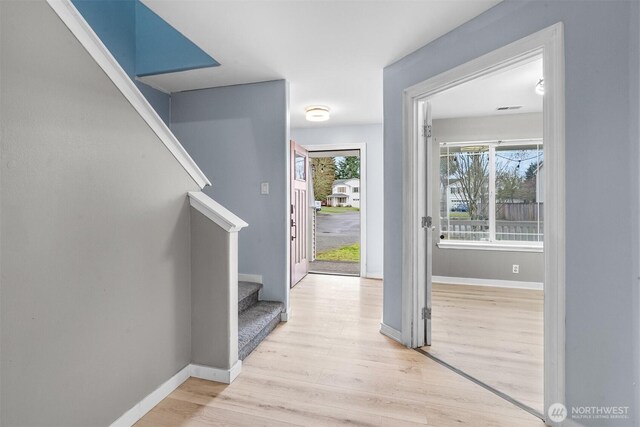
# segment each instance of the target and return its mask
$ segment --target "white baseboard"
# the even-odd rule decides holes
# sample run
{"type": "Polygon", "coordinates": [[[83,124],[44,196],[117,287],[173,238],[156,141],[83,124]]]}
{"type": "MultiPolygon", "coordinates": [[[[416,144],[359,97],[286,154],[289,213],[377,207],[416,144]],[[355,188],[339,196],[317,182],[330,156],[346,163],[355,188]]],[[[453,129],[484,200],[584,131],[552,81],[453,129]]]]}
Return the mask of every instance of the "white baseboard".
{"type": "Polygon", "coordinates": [[[373,279],[377,279],[382,280],[383,278],[383,273],[379,272],[367,272],[365,278],[373,279]]]}
{"type": "Polygon", "coordinates": [[[543,290],[543,283],[539,282],[512,281],[506,280],[481,279],[473,278],[466,278],[442,276],[432,276],[433,283],[436,283],[452,285],[469,285],[518,289],[543,290]]]}
{"type": "Polygon", "coordinates": [[[291,313],[291,307],[289,307],[285,310],[287,311],[283,311],[280,316],[282,322],[286,322],[289,320],[291,313]]]}
{"type": "Polygon", "coordinates": [[[188,365],[136,404],[110,425],[110,427],[131,427],[172,392],[176,389],[190,377],[204,379],[229,384],[238,377],[241,371],[242,362],[239,360],[228,370],[193,364],[188,365]]]}
{"type": "Polygon", "coordinates": [[[401,344],[402,344],[402,333],[399,331],[381,322],[380,325],[380,333],[396,341],[401,344]]]}
{"type": "Polygon", "coordinates": [[[189,378],[191,365],[188,365],[148,395],[126,412],[119,418],[111,424],[111,427],[130,427],[139,420],[155,406],[189,378]]]}
{"type": "Polygon", "coordinates": [[[195,364],[190,364],[190,376],[196,378],[219,382],[229,384],[241,373],[242,360],[238,360],[230,369],[221,369],[195,364]]]}
{"type": "Polygon", "coordinates": [[[238,274],[238,280],[241,281],[251,282],[256,283],[263,284],[263,276],[261,275],[247,274],[238,274]]]}

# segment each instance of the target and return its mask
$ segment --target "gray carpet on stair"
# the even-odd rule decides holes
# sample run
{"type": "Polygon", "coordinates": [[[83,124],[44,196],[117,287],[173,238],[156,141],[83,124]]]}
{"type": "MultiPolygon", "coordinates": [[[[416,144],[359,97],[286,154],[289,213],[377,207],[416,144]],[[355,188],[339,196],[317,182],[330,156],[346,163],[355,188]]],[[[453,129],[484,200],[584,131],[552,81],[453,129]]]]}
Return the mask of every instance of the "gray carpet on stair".
{"type": "Polygon", "coordinates": [[[238,312],[241,313],[257,303],[258,303],[258,294],[262,287],[262,284],[257,283],[240,281],[238,284],[238,312]]]}
{"type": "Polygon", "coordinates": [[[238,320],[238,333],[239,341],[238,345],[239,353],[239,359],[242,360],[252,352],[257,346],[277,325],[280,321],[280,315],[283,310],[283,304],[279,302],[269,301],[260,301],[241,313],[238,320]]]}

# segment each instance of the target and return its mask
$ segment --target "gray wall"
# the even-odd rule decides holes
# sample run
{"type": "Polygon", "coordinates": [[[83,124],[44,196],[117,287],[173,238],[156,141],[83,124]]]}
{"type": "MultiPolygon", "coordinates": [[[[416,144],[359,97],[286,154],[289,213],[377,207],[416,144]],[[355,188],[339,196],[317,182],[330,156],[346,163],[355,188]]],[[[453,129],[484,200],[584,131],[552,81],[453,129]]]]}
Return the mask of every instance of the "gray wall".
{"type": "Polygon", "coordinates": [[[177,93],[172,95],[172,130],[193,158],[213,183],[203,191],[250,224],[239,235],[239,272],[245,274],[263,275],[264,287],[262,293],[264,299],[286,302],[286,290],[288,285],[286,248],[288,244],[286,222],[288,217],[287,206],[287,114],[287,84],[283,80],[177,93]],[[260,182],[270,182],[270,195],[260,195],[260,182]]]}
{"type": "Polygon", "coordinates": [[[1,426],[103,426],[109,424],[190,362],[191,344],[189,205],[185,193],[199,188],[45,2],[2,2],[1,7],[1,157],[1,295],[0,341],[2,348],[0,399],[2,403],[1,426]]]}
{"type": "MultiPolygon", "coordinates": [[[[632,78],[640,75],[640,25],[636,24],[631,27],[630,58],[630,70],[631,82],[629,86],[630,92],[630,128],[629,132],[633,147],[630,157],[632,165],[630,169],[631,178],[640,176],[640,78],[632,78]],[[637,140],[637,144],[632,143],[637,140]]],[[[640,241],[640,223],[635,223],[630,235],[635,236],[635,243],[631,252],[633,261],[632,266],[634,297],[632,301],[636,303],[633,323],[635,330],[634,336],[632,340],[635,360],[640,360],[640,241]]],[[[632,218],[640,218],[640,192],[635,192],[630,199],[630,214],[632,218]]],[[[635,2],[632,6],[630,16],[632,22],[640,23],[640,2],[635,2]]],[[[636,413],[640,410],[640,387],[636,387],[635,397],[636,413]]],[[[636,363],[634,375],[636,384],[640,383],[640,363],[636,363]]],[[[640,413],[635,419],[640,425],[640,413]]]]}
{"type": "Polygon", "coordinates": [[[238,232],[229,233],[204,215],[192,207],[191,212],[191,294],[192,316],[191,327],[192,347],[192,363],[222,369],[229,369],[238,359],[238,309],[237,262],[231,254],[237,251],[238,232]]]}
{"type": "MultiPolygon", "coordinates": [[[[569,405],[612,405],[633,406],[637,403],[638,361],[637,345],[638,299],[638,212],[637,208],[638,180],[638,40],[638,5],[631,1],[583,2],[556,1],[506,1],[385,69],[384,73],[385,235],[385,258],[384,323],[401,330],[401,270],[402,192],[396,191],[402,184],[402,90],[410,86],[560,21],[565,23],[566,89],[566,200],[567,205],[566,256],[566,392],[569,405]],[[608,217],[615,221],[616,227],[600,227],[608,217]]],[[[584,421],[586,425],[636,426],[639,411],[636,407],[630,421],[584,421]]]]}
{"type": "MultiPolygon", "coordinates": [[[[540,283],[544,281],[544,257],[542,253],[460,249],[452,249],[438,248],[437,232],[433,241],[433,276],[443,276],[481,279],[508,280],[540,283]],[[516,275],[512,271],[512,264],[518,264],[520,272],[516,275]]],[[[433,132],[434,140],[432,169],[436,175],[434,182],[433,198],[432,202],[434,207],[438,207],[440,202],[439,174],[439,143],[444,142],[460,142],[467,141],[542,138],[543,126],[542,113],[529,113],[527,114],[510,114],[498,116],[441,119],[433,120],[433,132]]],[[[439,231],[440,222],[439,215],[435,214],[432,221],[439,231]]]]}
{"type": "Polygon", "coordinates": [[[383,198],[383,130],[381,124],[367,124],[363,125],[339,126],[328,126],[291,129],[292,139],[302,145],[344,144],[353,143],[365,143],[367,148],[367,180],[366,184],[367,210],[366,238],[367,252],[366,256],[367,276],[381,278],[383,274],[383,215],[384,211],[383,198]]]}
{"type": "MultiPolygon", "coordinates": [[[[629,16],[632,23],[631,32],[629,51],[629,70],[630,78],[629,91],[630,97],[629,108],[630,126],[629,133],[632,146],[630,157],[632,166],[629,170],[631,180],[640,176],[640,77],[640,30],[640,2],[633,2],[631,8],[629,16]]],[[[640,236],[640,222],[635,222],[630,232],[635,241],[631,251],[632,261],[632,280],[634,284],[632,301],[635,309],[633,319],[634,333],[632,339],[635,360],[640,361],[640,236]]],[[[632,218],[640,218],[640,192],[637,191],[631,195],[629,212],[632,218]]],[[[640,425],[640,387],[635,386],[636,420],[640,425]]],[[[636,384],[640,383],[640,363],[636,363],[633,374],[636,384]]]]}

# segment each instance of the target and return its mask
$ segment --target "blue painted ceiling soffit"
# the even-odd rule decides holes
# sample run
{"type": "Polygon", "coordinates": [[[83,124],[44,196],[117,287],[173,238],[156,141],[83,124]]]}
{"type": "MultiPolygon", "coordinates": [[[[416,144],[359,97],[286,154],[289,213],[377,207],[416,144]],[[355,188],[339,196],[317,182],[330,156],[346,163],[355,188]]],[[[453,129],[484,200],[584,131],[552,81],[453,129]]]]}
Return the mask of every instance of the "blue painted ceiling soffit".
{"type": "Polygon", "coordinates": [[[144,76],[196,69],[219,66],[218,62],[138,0],[135,0],[136,55],[136,76],[144,76]]]}
{"type": "Polygon", "coordinates": [[[73,4],[122,67],[129,76],[135,76],[135,58],[136,54],[135,47],[135,0],[72,0],[73,4]]]}
{"type": "Polygon", "coordinates": [[[170,73],[194,69],[220,66],[218,62],[138,0],[72,0],[73,4],[82,15],[130,77],[170,73]]]}

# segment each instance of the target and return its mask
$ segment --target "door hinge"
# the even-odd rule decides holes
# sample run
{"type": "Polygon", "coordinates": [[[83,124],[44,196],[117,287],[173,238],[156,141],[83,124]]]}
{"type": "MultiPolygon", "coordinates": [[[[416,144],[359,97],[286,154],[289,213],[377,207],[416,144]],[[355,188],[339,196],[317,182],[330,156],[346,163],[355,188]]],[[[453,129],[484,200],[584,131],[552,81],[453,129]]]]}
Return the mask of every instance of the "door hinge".
{"type": "Polygon", "coordinates": [[[422,229],[423,228],[428,228],[432,226],[432,217],[430,216],[425,216],[427,217],[422,217],[421,222],[422,229]]]}
{"type": "Polygon", "coordinates": [[[431,308],[425,307],[423,307],[422,312],[422,320],[431,319],[431,316],[432,312],[431,308]]]}
{"type": "Polygon", "coordinates": [[[432,125],[427,125],[426,123],[423,127],[422,132],[422,136],[429,138],[432,136],[432,125]]]}

